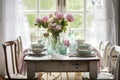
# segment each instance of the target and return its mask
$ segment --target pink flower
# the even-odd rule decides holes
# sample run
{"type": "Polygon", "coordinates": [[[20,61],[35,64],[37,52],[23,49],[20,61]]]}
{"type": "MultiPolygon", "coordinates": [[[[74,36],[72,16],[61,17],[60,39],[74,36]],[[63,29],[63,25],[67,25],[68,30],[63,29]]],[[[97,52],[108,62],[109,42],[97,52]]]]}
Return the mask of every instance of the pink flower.
{"type": "Polygon", "coordinates": [[[62,26],[61,25],[57,25],[56,28],[56,30],[61,30],[62,26]]]}
{"type": "Polygon", "coordinates": [[[53,16],[53,14],[51,12],[49,15],[49,18],[52,18],[53,16]]]}
{"type": "Polygon", "coordinates": [[[43,21],[39,18],[37,18],[36,21],[37,24],[43,21]]]}
{"type": "Polygon", "coordinates": [[[61,13],[57,13],[56,16],[58,19],[62,19],[63,18],[63,14],[61,13]]]}
{"type": "Polygon", "coordinates": [[[74,21],[74,18],[72,14],[67,14],[66,17],[66,19],[70,22],[74,21]]]}
{"type": "Polygon", "coordinates": [[[45,24],[48,20],[48,17],[46,16],[41,19],[45,24]]]}
{"type": "Polygon", "coordinates": [[[54,16],[51,20],[52,23],[55,23],[57,20],[56,16],[55,18],[54,16]]]}
{"type": "Polygon", "coordinates": [[[57,10],[56,12],[54,12],[55,17],[58,13],[57,10]]]}
{"type": "Polygon", "coordinates": [[[52,26],[56,26],[57,24],[58,23],[53,23],[52,26]]]}

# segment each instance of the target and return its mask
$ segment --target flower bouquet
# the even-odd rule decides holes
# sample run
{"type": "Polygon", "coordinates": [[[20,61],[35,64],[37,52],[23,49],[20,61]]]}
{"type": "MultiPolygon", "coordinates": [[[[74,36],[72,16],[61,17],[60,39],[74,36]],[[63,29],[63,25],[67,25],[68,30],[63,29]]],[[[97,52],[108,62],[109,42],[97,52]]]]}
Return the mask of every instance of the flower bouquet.
{"type": "Polygon", "coordinates": [[[74,19],[73,15],[69,13],[64,15],[65,14],[63,14],[59,12],[55,12],[55,13],[52,14],[52,13],[47,16],[45,16],[41,18],[37,18],[36,20],[36,24],[34,25],[36,25],[40,28],[42,28],[46,29],[47,33],[44,34],[47,34],[47,36],[44,37],[48,37],[48,34],[50,37],[51,35],[51,38],[54,44],[54,49],[56,45],[56,44],[60,37],[60,33],[65,32],[66,32],[68,24],[68,22],[73,22],[74,20],[74,19]]]}

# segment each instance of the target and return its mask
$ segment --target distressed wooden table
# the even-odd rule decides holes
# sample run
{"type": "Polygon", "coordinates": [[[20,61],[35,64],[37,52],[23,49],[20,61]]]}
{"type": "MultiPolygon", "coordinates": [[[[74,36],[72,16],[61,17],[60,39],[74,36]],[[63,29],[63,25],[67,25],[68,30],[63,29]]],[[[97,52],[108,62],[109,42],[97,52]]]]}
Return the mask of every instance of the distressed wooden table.
{"type": "Polygon", "coordinates": [[[98,65],[99,58],[97,56],[93,57],[76,57],[62,56],[55,58],[50,57],[52,56],[47,55],[40,57],[31,56],[27,55],[24,59],[25,63],[26,61],[28,65],[27,68],[27,76],[29,80],[33,80],[34,76],[35,76],[35,72],[90,72],[89,77],[90,75],[90,80],[97,80],[98,69],[97,69],[98,67],[97,63],[98,65]]]}

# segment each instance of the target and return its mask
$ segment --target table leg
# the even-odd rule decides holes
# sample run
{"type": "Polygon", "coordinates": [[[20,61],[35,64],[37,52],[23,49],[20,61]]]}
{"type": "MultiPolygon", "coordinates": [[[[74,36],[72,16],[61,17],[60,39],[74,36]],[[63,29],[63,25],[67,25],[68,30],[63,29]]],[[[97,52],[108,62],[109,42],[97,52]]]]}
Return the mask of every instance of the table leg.
{"type": "Polygon", "coordinates": [[[28,61],[27,70],[27,74],[28,80],[34,80],[35,72],[35,63],[29,62],[28,61]]]}
{"type": "Polygon", "coordinates": [[[97,73],[98,75],[97,70],[98,70],[97,67],[97,62],[95,61],[91,61],[89,65],[90,66],[89,71],[90,69],[90,73],[89,77],[90,75],[90,80],[97,80],[97,73]]]}

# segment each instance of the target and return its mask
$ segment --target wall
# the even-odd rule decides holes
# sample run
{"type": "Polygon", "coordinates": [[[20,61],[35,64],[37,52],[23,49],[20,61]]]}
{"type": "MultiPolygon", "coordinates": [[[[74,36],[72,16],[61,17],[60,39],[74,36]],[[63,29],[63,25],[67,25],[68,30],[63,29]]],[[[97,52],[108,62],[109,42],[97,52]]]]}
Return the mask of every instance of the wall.
{"type": "Polygon", "coordinates": [[[4,60],[3,53],[1,52],[3,52],[1,44],[2,44],[4,36],[3,35],[4,30],[3,29],[3,22],[2,24],[3,20],[3,15],[2,14],[3,10],[2,7],[3,9],[2,4],[3,6],[2,2],[4,1],[0,0],[0,75],[3,75],[4,73],[4,60]]]}
{"type": "Polygon", "coordinates": [[[118,0],[118,16],[115,17],[118,17],[118,26],[116,27],[118,27],[117,31],[118,29],[118,44],[120,47],[120,1],[118,0]]]}

